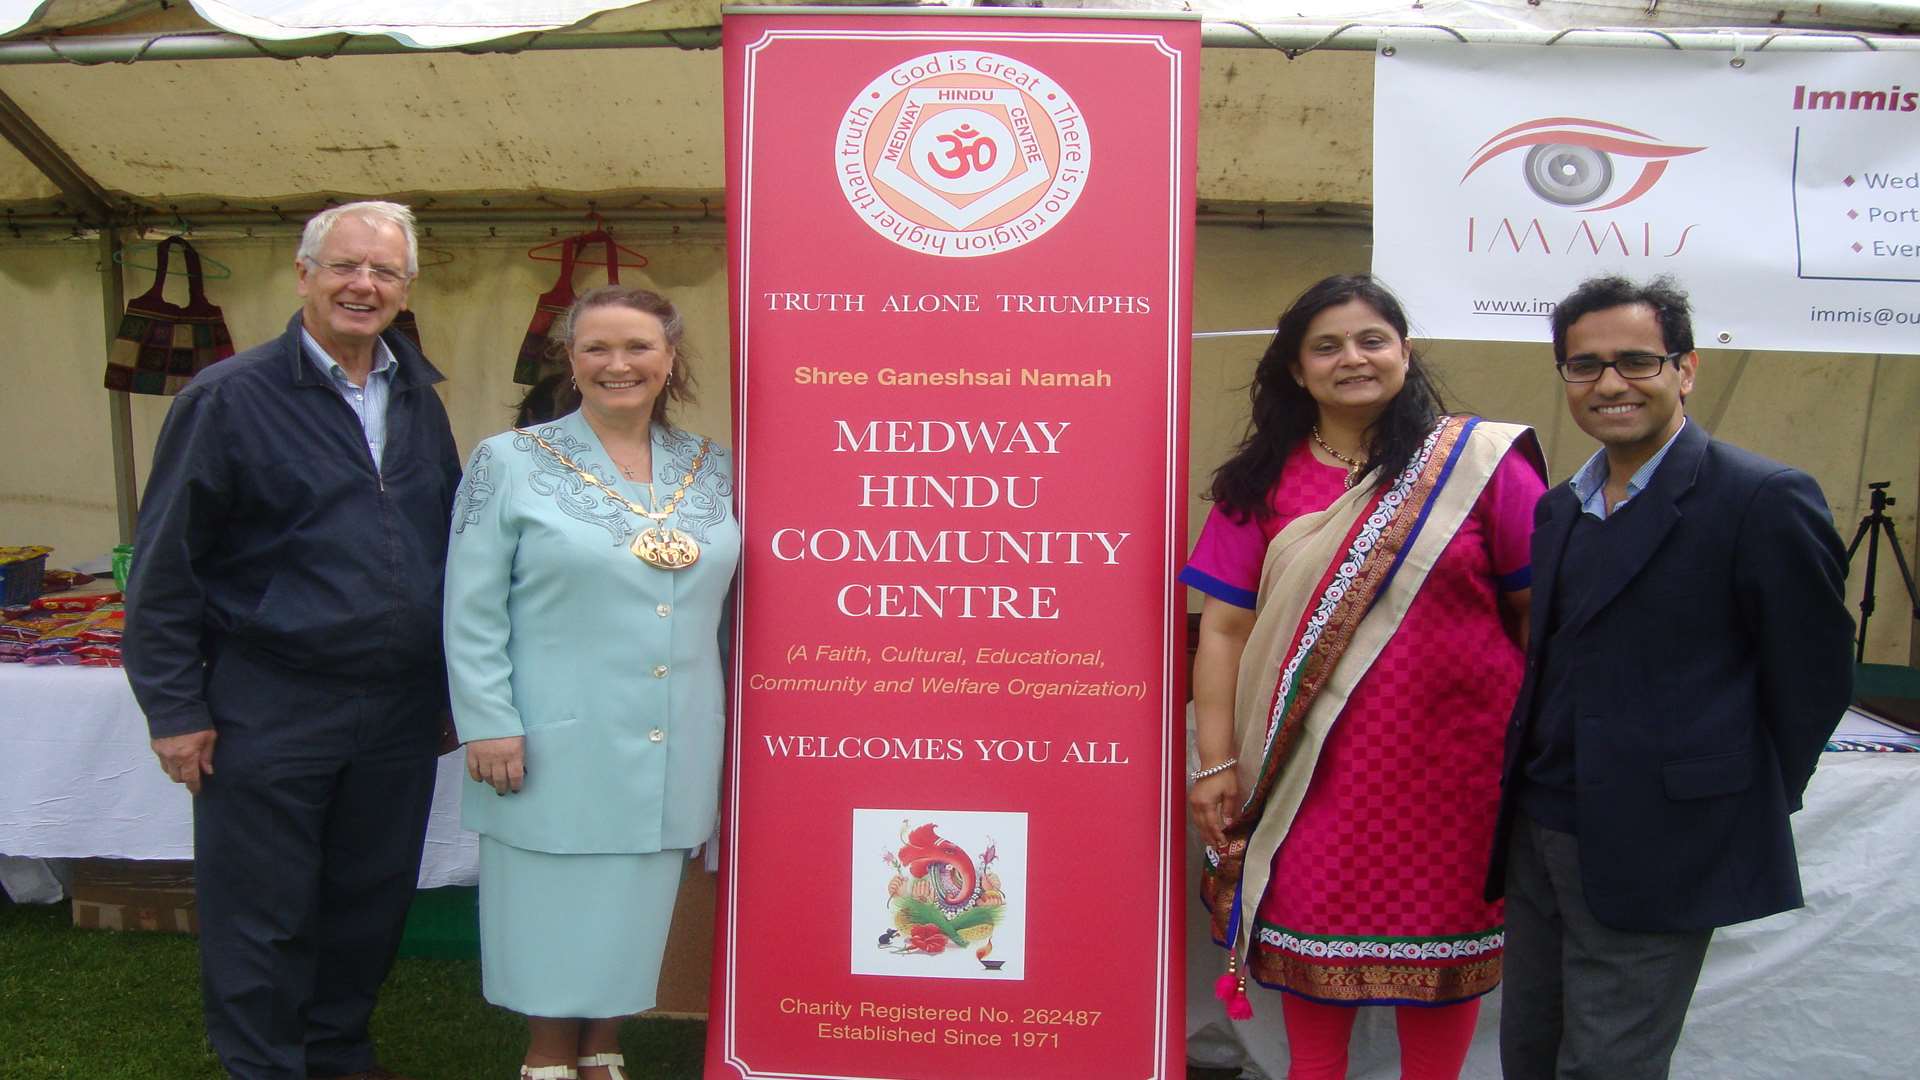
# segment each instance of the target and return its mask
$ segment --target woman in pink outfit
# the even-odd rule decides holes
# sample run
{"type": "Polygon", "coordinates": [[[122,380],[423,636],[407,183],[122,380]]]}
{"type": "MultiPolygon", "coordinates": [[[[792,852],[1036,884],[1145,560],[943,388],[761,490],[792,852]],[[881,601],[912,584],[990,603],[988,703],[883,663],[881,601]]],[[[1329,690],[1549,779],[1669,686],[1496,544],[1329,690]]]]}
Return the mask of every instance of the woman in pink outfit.
{"type": "Polygon", "coordinates": [[[1501,908],[1480,895],[1497,804],[1503,734],[1522,675],[1533,506],[1545,489],[1544,463],[1529,429],[1445,413],[1394,297],[1368,276],[1337,276],[1314,285],[1289,308],[1255,374],[1250,435],[1213,479],[1213,508],[1181,580],[1205,594],[1193,682],[1200,763],[1190,793],[1190,817],[1207,843],[1203,888],[1216,939],[1230,951],[1219,989],[1236,1019],[1250,1017],[1245,978],[1282,990],[1292,1080],[1343,1077],[1356,1006],[1395,1005],[1406,1079],[1458,1077],[1483,995],[1499,982],[1504,935],[1501,908]]]}

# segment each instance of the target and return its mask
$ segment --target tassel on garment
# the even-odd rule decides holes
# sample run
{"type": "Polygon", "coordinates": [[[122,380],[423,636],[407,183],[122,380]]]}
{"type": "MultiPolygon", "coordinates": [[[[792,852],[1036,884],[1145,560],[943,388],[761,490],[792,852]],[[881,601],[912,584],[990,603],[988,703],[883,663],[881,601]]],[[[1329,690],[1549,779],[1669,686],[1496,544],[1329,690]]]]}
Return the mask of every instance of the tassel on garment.
{"type": "Polygon", "coordinates": [[[1238,970],[1237,950],[1228,954],[1227,970],[1216,982],[1214,991],[1217,998],[1227,1005],[1227,1016],[1234,1021],[1252,1020],[1253,1011],[1250,999],[1246,992],[1245,980],[1238,970]]]}

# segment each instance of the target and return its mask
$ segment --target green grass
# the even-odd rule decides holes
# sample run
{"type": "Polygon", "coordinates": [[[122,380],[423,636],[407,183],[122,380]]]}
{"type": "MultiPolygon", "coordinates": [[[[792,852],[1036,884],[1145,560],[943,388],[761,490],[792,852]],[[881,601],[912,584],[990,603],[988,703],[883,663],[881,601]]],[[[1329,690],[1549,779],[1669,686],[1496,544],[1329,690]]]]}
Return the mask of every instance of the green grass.
{"type": "MultiPolygon", "coordinates": [[[[206,1042],[201,1023],[196,942],[185,935],[74,930],[68,905],[18,906],[0,900],[0,1077],[12,1080],[223,1080],[224,1074],[206,1042]]],[[[517,1016],[486,1004],[481,996],[479,964],[471,959],[401,958],[384,989],[372,1024],[383,1065],[419,1080],[511,1080],[523,1050],[524,1027],[517,1016]]],[[[630,1021],[622,1030],[623,1049],[635,1080],[695,1080],[702,1069],[705,1025],[687,1020],[630,1021]]]]}

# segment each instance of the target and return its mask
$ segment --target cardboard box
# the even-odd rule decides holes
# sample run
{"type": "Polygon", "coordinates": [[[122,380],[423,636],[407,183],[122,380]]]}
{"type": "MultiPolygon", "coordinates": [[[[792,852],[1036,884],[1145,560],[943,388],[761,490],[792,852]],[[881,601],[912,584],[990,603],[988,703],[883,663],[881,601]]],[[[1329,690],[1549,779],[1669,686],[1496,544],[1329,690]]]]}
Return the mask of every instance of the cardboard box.
{"type": "Polygon", "coordinates": [[[102,859],[78,859],[70,862],[73,922],[76,927],[93,929],[162,931],[197,934],[198,923],[191,861],[145,861],[102,859]]]}

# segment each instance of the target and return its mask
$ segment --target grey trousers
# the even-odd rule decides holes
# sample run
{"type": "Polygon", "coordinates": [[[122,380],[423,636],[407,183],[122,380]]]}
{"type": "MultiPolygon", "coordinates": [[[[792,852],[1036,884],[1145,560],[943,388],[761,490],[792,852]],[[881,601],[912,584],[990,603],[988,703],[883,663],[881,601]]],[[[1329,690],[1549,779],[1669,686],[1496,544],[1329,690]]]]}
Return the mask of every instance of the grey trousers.
{"type": "Polygon", "coordinates": [[[1601,925],[1587,907],[1580,878],[1577,836],[1544,828],[1520,814],[1511,832],[1506,882],[1506,933],[1500,1038],[1502,1069],[1506,1080],[1665,1080],[1701,968],[1712,930],[1678,933],[1624,931],[1601,925]]]}

